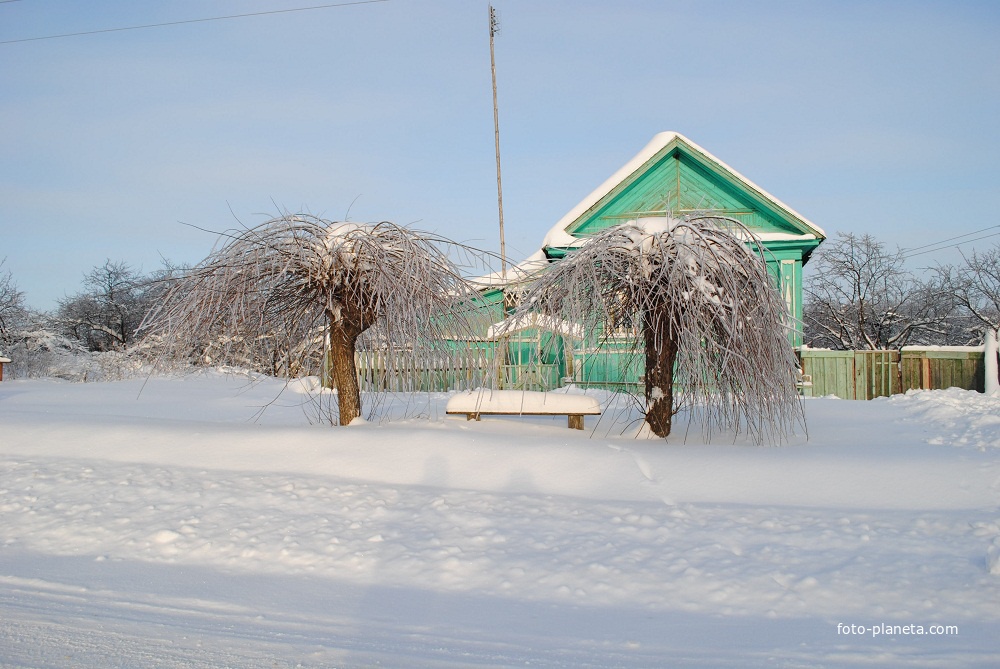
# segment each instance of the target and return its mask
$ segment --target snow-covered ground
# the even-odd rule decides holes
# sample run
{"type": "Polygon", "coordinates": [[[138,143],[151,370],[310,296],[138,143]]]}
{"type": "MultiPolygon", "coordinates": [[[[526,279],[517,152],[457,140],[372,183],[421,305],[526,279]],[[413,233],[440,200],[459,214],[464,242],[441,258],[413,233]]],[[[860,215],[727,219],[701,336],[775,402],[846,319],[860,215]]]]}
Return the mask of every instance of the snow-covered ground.
{"type": "Polygon", "coordinates": [[[286,388],[276,380],[216,374],[85,385],[43,380],[0,382],[0,667],[310,667],[997,667],[1000,655],[1000,399],[952,389],[864,402],[806,399],[808,432],[779,447],[700,441],[698,426],[668,443],[624,437],[626,411],[611,406],[583,432],[566,429],[566,417],[484,417],[480,423],[443,415],[447,395],[384,398],[379,408],[396,419],[333,428],[320,424],[305,383],[286,388]]]}

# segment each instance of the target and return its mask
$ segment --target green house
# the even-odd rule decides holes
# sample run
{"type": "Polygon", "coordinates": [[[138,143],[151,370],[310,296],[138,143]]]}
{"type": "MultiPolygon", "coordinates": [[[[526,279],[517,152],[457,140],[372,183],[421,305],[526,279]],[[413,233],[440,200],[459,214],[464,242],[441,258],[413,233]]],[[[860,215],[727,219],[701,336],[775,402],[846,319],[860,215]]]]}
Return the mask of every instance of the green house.
{"type": "MultiPolygon", "coordinates": [[[[788,307],[791,342],[796,346],[801,344],[802,292],[802,268],[818,245],[825,239],[825,233],[817,226],[698,145],[676,132],[665,132],[656,135],[641,151],[559,220],[545,235],[541,249],[509,273],[512,282],[532,273],[541,266],[561,258],[599,231],[629,220],[668,215],[679,216],[695,212],[723,216],[738,220],[760,240],[769,270],[788,307]]],[[[614,358],[614,351],[605,350],[598,353],[577,343],[575,356],[565,355],[556,360],[541,347],[534,364],[544,367],[557,366],[556,370],[542,375],[547,377],[574,378],[585,383],[590,375],[612,384],[637,382],[642,372],[633,362],[622,364],[614,358]],[[611,369],[620,370],[616,379],[611,369]]],[[[525,368],[525,346],[541,337],[529,328],[518,328],[516,356],[509,356],[513,367],[525,368]]],[[[500,306],[501,287],[495,284],[483,292],[484,301],[500,306]]]]}
{"type": "Polygon", "coordinates": [[[566,214],[547,234],[542,250],[547,258],[560,258],[595,232],[632,219],[672,214],[676,216],[697,212],[729,217],[740,221],[758,237],[765,247],[765,257],[799,333],[795,343],[801,344],[802,290],[802,267],[813,251],[826,237],[821,229],[698,145],[676,132],[664,132],[657,135],[631,160],[566,214]]]}
{"type": "Polygon", "coordinates": [[[396,370],[410,370],[399,379],[390,379],[377,351],[358,361],[364,389],[443,390],[464,386],[463,382],[480,382],[483,374],[495,374],[498,387],[546,390],[568,383],[611,388],[639,388],[645,362],[635,355],[634,334],[606,336],[598,342],[588,341],[578,324],[545,322],[540,315],[514,323],[505,299],[519,291],[509,289],[587,242],[597,231],[634,219],[693,213],[713,214],[738,220],[759,238],[769,270],[788,307],[790,338],[794,345],[801,345],[802,267],[825,237],[822,230],[702,148],[676,132],[659,133],[640,152],[566,214],[546,234],[538,252],[507,270],[506,276],[495,274],[479,279],[480,291],[476,306],[483,329],[475,341],[456,340],[445,347],[470,348],[469,361],[447,368],[409,360],[391,366],[396,370]]]}

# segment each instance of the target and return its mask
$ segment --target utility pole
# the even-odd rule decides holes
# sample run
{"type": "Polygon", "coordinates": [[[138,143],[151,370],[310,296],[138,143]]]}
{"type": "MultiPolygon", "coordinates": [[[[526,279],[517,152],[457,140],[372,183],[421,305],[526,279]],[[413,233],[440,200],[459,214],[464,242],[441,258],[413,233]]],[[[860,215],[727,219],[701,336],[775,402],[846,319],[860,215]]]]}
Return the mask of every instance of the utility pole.
{"type": "Polygon", "coordinates": [[[494,47],[494,39],[499,30],[499,24],[494,7],[489,4],[489,15],[490,47],[494,121],[498,203],[500,242],[501,268],[501,275],[502,281],[506,286],[507,276],[502,197],[501,167],[500,154],[500,143],[495,62],[494,47]]]}
{"type": "MultiPolygon", "coordinates": [[[[499,24],[494,7],[490,3],[489,8],[490,51],[493,103],[493,110],[495,137],[495,148],[500,242],[502,293],[503,297],[502,302],[504,317],[509,313],[511,307],[510,296],[507,291],[507,273],[503,215],[501,169],[499,129],[494,42],[495,35],[499,32],[499,24]]],[[[510,354],[507,337],[503,334],[499,341],[499,354],[503,356],[504,364],[499,367],[499,375],[497,379],[497,387],[502,388],[506,385],[505,381],[508,358],[510,354]]]]}

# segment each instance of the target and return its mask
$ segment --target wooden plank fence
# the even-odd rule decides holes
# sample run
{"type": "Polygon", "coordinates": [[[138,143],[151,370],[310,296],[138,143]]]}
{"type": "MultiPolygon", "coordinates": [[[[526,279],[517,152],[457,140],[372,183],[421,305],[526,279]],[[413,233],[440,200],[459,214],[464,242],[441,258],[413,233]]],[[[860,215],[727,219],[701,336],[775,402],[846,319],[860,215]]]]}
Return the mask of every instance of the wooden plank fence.
{"type": "Polygon", "coordinates": [[[904,389],[939,389],[953,387],[982,392],[985,390],[985,360],[983,351],[957,347],[926,349],[911,349],[907,347],[902,351],[901,370],[904,389]]]}
{"type": "Polygon", "coordinates": [[[802,394],[809,396],[835,395],[844,399],[869,399],[905,392],[911,389],[942,389],[953,387],[983,392],[985,387],[985,361],[982,347],[905,347],[900,351],[881,350],[847,351],[820,350],[804,348],[799,351],[803,377],[802,394]]]}
{"type": "MultiPolygon", "coordinates": [[[[905,348],[901,351],[884,350],[840,351],[803,348],[798,351],[803,376],[802,395],[818,397],[832,395],[846,399],[871,399],[917,389],[940,389],[955,387],[983,392],[985,388],[985,362],[982,348],[968,347],[905,348]]],[[[494,367],[495,346],[491,343],[474,350],[417,352],[405,351],[361,351],[356,354],[359,382],[363,392],[439,392],[486,385],[488,375],[499,374],[498,387],[529,390],[552,390],[565,382],[559,365],[534,362],[517,365],[507,364],[494,367]]],[[[578,384],[604,388],[641,390],[641,361],[620,359],[622,351],[596,353],[576,351],[569,377],[578,384]]]]}

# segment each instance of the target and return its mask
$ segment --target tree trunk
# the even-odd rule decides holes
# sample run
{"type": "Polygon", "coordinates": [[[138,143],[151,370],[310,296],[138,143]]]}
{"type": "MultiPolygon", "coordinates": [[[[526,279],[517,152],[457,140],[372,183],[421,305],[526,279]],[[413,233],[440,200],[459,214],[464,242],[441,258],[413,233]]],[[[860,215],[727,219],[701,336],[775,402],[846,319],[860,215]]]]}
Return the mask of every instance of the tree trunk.
{"type": "Polygon", "coordinates": [[[342,321],[328,317],[329,321],[330,349],[329,362],[333,383],[338,392],[339,425],[348,425],[356,418],[361,416],[361,401],[355,361],[355,343],[362,330],[342,321]]]}
{"type": "Polygon", "coordinates": [[[649,311],[643,317],[643,331],[645,342],[645,379],[646,421],[653,433],[664,438],[668,436],[672,428],[673,404],[673,385],[674,365],[678,351],[678,347],[668,315],[663,311],[649,311]]]}

